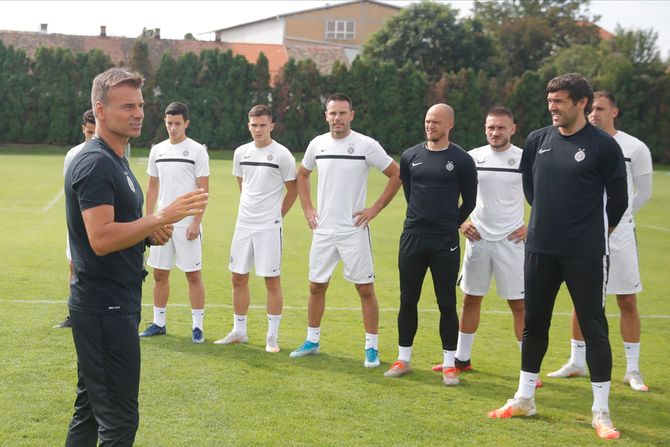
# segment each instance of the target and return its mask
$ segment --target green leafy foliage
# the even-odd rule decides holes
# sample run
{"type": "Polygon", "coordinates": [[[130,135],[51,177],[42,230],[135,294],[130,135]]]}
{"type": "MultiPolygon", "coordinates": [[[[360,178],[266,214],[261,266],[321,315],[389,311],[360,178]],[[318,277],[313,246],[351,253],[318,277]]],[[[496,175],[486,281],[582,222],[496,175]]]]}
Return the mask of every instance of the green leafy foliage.
{"type": "Polygon", "coordinates": [[[426,1],[412,4],[387,20],[380,31],[373,34],[363,48],[363,56],[366,58],[390,61],[401,67],[409,62],[419,70],[427,74],[430,80],[439,80],[445,72],[458,70],[462,68],[490,69],[490,59],[493,55],[493,40],[483,32],[482,24],[478,20],[468,19],[459,21],[457,13],[450,5],[426,1]]]}

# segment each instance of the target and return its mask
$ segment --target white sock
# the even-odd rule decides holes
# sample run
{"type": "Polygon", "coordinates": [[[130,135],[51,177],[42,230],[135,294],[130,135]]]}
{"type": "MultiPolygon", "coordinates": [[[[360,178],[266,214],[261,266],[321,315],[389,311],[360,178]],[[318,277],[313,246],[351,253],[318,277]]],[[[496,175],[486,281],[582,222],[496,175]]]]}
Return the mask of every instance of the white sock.
{"type": "Polygon", "coordinates": [[[591,383],[592,387],[594,400],[593,401],[592,411],[596,411],[600,410],[609,411],[608,403],[611,381],[606,381],[608,382],[591,383]]]}
{"type": "Polygon", "coordinates": [[[373,348],[377,350],[378,350],[378,334],[371,334],[366,332],[365,335],[366,342],[365,345],[365,349],[373,348]]]}
{"type": "Polygon", "coordinates": [[[458,331],[458,338],[457,349],[455,352],[455,357],[461,361],[465,361],[470,360],[471,356],[471,351],[475,335],[475,333],[465,333],[458,331]]]}
{"type": "Polygon", "coordinates": [[[308,327],[307,334],[307,340],[313,343],[319,343],[320,339],[320,327],[308,327]]]}
{"type": "Polygon", "coordinates": [[[627,372],[635,371],[639,371],[639,363],[640,347],[640,343],[633,343],[623,342],[624,348],[627,364],[627,372]]]}
{"type": "Polygon", "coordinates": [[[454,367],[454,359],[456,356],[456,351],[453,351],[443,350],[443,369],[452,368],[454,367]]]}
{"type": "Polygon", "coordinates": [[[244,335],[248,334],[247,333],[247,329],[246,325],[247,321],[247,315],[238,315],[234,314],[234,321],[233,332],[244,335]]]}
{"type": "Polygon", "coordinates": [[[204,309],[192,309],[191,314],[192,312],[192,329],[198,328],[202,330],[203,329],[204,309]]]}
{"type": "Polygon", "coordinates": [[[522,341],[517,341],[518,345],[519,351],[522,352],[522,341]]]}
{"type": "Polygon", "coordinates": [[[268,330],[266,335],[269,336],[273,336],[277,337],[281,320],[281,314],[277,315],[275,315],[267,314],[268,320],[268,330]]]}
{"type": "Polygon", "coordinates": [[[411,359],[412,350],[412,346],[407,347],[399,346],[399,351],[398,360],[400,360],[406,363],[409,363],[411,359]]]}
{"type": "Polygon", "coordinates": [[[538,378],[539,374],[537,373],[532,373],[521,370],[520,372],[519,385],[518,389],[514,397],[517,398],[530,398],[534,397],[535,391],[536,382],[538,378]]]}
{"type": "Polygon", "coordinates": [[[162,308],[154,306],[154,316],[153,323],[161,327],[165,327],[166,323],[166,314],[167,308],[165,307],[162,308]]]}
{"type": "Polygon", "coordinates": [[[585,341],[579,340],[571,339],[571,356],[568,362],[579,367],[584,367],[586,364],[586,346],[585,341]]]}

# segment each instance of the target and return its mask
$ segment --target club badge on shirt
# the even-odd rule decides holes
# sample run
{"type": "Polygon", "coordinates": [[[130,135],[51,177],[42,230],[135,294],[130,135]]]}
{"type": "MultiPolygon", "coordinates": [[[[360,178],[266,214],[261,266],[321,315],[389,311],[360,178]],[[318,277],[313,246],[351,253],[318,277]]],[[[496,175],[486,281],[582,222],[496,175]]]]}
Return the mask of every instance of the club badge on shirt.
{"type": "Polygon", "coordinates": [[[355,149],[354,150],[354,146],[351,144],[349,144],[349,146],[347,150],[347,151],[349,154],[353,154],[355,149]]]}
{"type": "Polygon", "coordinates": [[[448,161],[445,167],[447,171],[453,171],[454,167],[454,165],[453,161],[448,161]]]}
{"type": "Polygon", "coordinates": [[[128,174],[126,174],[127,181],[130,188],[133,193],[137,192],[136,191],[134,184],[132,180],[128,174]]]}
{"type": "Polygon", "coordinates": [[[273,156],[272,154],[268,154],[267,156],[267,160],[269,161],[273,160],[273,156]]]}
{"type": "Polygon", "coordinates": [[[580,147],[574,157],[574,159],[578,162],[580,162],[584,160],[585,158],[585,150],[581,148],[580,147]]]}
{"type": "Polygon", "coordinates": [[[183,156],[185,157],[189,155],[189,154],[188,150],[184,150],[183,152],[183,156]]]}

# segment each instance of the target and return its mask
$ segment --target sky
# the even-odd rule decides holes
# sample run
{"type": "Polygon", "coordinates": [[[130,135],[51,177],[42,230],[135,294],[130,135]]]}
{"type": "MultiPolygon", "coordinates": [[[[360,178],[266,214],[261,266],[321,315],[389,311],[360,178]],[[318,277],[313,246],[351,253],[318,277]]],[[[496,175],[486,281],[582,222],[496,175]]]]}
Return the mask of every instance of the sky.
{"type": "MultiPolygon", "coordinates": [[[[213,30],[296,11],[337,3],[338,0],[322,1],[249,1],[86,1],[0,1],[0,30],[38,31],[41,23],[48,23],[48,32],[81,35],[99,35],[100,25],[106,25],[108,36],[119,36],[134,37],[139,36],[143,28],[151,29],[160,28],[162,39],[181,39],[189,31],[199,39],[211,40],[213,30]]],[[[612,33],[618,24],[627,29],[654,29],[658,34],[658,46],[664,59],[670,58],[670,0],[644,0],[636,1],[614,0],[591,0],[590,14],[602,16],[598,24],[612,33]]],[[[450,4],[459,10],[461,16],[468,16],[474,2],[465,0],[441,1],[450,4]]],[[[388,3],[404,6],[413,1],[384,1],[388,3]]]]}

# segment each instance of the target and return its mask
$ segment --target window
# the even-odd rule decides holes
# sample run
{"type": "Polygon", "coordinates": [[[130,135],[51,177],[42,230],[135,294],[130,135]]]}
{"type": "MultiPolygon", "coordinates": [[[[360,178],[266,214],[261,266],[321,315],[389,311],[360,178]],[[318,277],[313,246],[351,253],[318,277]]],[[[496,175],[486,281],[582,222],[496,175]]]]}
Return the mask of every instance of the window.
{"type": "Polygon", "coordinates": [[[325,35],[326,39],[341,40],[353,40],[355,37],[355,22],[346,20],[326,20],[326,31],[325,35]]]}

